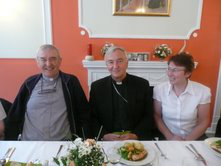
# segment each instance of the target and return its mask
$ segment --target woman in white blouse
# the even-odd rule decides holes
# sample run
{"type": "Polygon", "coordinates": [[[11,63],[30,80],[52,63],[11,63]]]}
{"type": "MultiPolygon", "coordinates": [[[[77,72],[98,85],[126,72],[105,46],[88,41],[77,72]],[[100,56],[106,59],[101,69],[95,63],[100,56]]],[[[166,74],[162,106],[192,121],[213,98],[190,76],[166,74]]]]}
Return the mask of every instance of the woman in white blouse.
{"type": "Polygon", "coordinates": [[[194,68],[194,62],[192,56],[188,54],[184,53],[180,53],[170,58],[168,62],[168,68],[167,73],[169,80],[168,82],[160,84],[154,88],[154,108],[155,110],[154,117],[158,128],[167,140],[196,140],[203,136],[209,124],[209,111],[211,99],[211,94],[209,88],[199,83],[189,80],[190,77],[194,68]]]}
{"type": "Polygon", "coordinates": [[[1,101],[0,103],[0,140],[3,139],[4,133],[4,124],[3,120],[6,118],[6,114],[3,107],[1,101]]]}

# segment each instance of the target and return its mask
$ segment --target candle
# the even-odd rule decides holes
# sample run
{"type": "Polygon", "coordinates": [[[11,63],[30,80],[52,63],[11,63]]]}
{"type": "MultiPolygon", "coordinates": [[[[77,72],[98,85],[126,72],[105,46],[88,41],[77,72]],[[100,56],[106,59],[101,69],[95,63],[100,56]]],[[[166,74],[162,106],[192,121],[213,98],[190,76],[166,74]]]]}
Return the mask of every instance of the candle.
{"type": "Polygon", "coordinates": [[[88,44],[87,47],[87,55],[92,55],[92,44],[88,44]]]}

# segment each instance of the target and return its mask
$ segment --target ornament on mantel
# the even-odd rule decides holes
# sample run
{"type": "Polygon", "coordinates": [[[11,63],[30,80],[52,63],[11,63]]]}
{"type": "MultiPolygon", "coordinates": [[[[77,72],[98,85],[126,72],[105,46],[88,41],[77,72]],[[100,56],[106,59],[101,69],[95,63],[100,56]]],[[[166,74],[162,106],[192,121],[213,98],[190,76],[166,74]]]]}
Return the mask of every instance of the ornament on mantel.
{"type": "Polygon", "coordinates": [[[112,43],[106,42],[102,48],[101,51],[101,53],[103,56],[104,57],[107,51],[110,47],[114,46],[114,44],[112,43]]]}
{"type": "Polygon", "coordinates": [[[94,58],[92,54],[92,44],[88,44],[87,47],[87,52],[85,58],[85,60],[92,61],[94,60],[94,58]]]}
{"type": "Polygon", "coordinates": [[[157,46],[154,51],[154,56],[160,58],[160,61],[164,61],[162,60],[164,59],[170,55],[171,53],[172,55],[172,51],[170,47],[169,49],[169,46],[166,44],[162,44],[158,46],[157,46]]]}

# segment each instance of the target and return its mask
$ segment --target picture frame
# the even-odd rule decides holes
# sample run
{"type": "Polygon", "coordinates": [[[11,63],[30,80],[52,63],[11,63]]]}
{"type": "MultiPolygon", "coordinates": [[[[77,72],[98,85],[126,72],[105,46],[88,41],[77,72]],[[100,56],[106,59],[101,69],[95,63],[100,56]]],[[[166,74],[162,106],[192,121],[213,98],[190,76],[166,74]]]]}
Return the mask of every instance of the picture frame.
{"type": "Polygon", "coordinates": [[[113,15],[118,16],[170,16],[171,2],[171,0],[112,0],[113,2],[113,15]]]}
{"type": "Polygon", "coordinates": [[[127,52],[127,57],[129,61],[148,61],[150,57],[150,53],[148,52],[129,52],[128,54],[127,52]]]}

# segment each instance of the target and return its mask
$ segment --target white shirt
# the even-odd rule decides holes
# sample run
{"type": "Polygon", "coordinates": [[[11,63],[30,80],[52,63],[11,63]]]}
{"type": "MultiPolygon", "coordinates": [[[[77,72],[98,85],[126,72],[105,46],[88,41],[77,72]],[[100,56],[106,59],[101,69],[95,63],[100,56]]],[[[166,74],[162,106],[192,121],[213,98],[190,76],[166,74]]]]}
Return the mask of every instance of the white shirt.
{"type": "Polygon", "coordinates": [[[188,80],[188,84],[184,92],[178,97],[176,95],[172,88],[171,84],[169,82],[163,83],[155,87],[154,86],[154,91],[153,98],[160,102],[161,102],[162,110],[162,118],[165,124],[171,132],[184,138],[185,137],[191,132],[196,125],[197,119],[197,110],[198,112],[197,106],[200,104],[206,104],[211,102],[211,96],[210,89],[207,87],[199,83],[188,80]]]}
{"type": "Polygon", "coordinates": [[[0,120],[2,120],[6,118],[6,114],[3,107],[1,101],[0,104],[0,120]]]}

